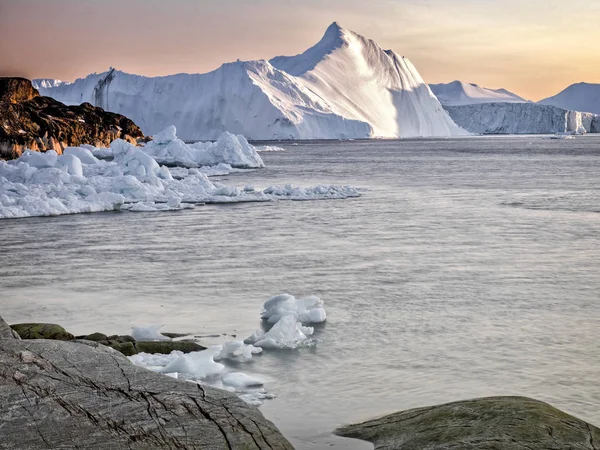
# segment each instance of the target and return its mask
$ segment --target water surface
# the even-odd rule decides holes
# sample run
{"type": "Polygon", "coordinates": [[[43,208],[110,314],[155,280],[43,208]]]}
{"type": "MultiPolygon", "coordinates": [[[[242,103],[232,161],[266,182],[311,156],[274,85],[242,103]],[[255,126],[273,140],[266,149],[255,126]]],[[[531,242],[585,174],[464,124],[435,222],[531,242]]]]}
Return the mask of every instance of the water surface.
{"type": "Polygon", "coordinates": [[[600,424],[599,356],[597,342],[600,325],[600,137],[589,136],[560,142],[536,137],[493,137],[449,140],[361,141],[282,144],[286,152],[262,154],[268,168],[219,178],[225,183],[263,187],[273,184],[349,184],[369,189],[361,198],[348,200],[211,205],[174,213],[107,213],[0,221],[0,265],[1,313],[9,322],[30,321],[58,322],[76,334],[92,332],[127,333],[132,325],[164,323],[166,330],[245,337],[258,327],[261,304],[272,294],[319,295],[325,300],[329,320],[315,332],[321,341],[316,348],[265,353],[241,369],[268,378],[267,389],[278,396],[260,408],[298,448],[369,448],[353,441],[330,437],[335,426],[403,409],[486,395],[525,395],[544,400],[593,423],[600,424]]]}

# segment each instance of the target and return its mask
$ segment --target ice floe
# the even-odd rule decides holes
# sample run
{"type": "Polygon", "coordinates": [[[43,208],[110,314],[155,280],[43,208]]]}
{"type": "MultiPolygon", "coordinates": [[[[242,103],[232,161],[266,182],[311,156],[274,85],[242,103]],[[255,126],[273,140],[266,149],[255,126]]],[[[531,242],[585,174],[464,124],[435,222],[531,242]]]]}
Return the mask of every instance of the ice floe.
{"type": "Polygon", "coordinates": [[[290,185],[270,186],[262,190],[249,186],[242,188],[210,181],[208,175],[221,175],[239,170],[234,167],[263,167],[262,161],[251,145],[242,137],[225,133],[216,143],[185,144],[174,136],[173,128],[158,135],[158,143],[148,144],[144,147],[138,147],[119,139],[112,142],[109,151],[104,152],[105,159],[98,159],[99,149],[90,146],[68,147],[62,156],[51,150],[43,153],[26,150],[17,160],[0,161],[0,218],[12,218],[120,210],[140,212],[171,211],[192,208],[194,204],[294,200],[339,199],[361,196],[359,190],[349,186],[323,185],[305,188],[290,185]],[[187,146],[195,164],[210,164],[207,166],[188,168],[181,167],[169,168],[158,163],[154,156],[171,146],[180,150],[187,146]]]}

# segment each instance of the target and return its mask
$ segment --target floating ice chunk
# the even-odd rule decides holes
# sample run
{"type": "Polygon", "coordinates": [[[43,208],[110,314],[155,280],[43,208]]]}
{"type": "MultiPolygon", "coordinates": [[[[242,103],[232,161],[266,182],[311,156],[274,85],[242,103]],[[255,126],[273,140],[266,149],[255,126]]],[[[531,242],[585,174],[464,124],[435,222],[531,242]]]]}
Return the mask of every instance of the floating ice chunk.
{"type": "Polygon", "coordinates": [[[63,155],[71,155],[76,156],[80,160],[82,164],[98,164],[98,160],[92,153],[89,148],[83,147],[68,147],[63,151],[63,155]]]}
{"type": "Polygon", "coordinates": [[[289,185],[281,186],[278,185],[270,186],[263,190],[263,193],[276,198],[287,198],[295,200],[335,199],[347,198],[360,196],[358,189],[348,186],[326,185],[320,185],[313,187],[306,188],[289,185]]]}
{"type": "Polygon", "coordinates": [[[251,390],[241,394],[238,394],[239,397],[247,403],[252,405],[259,406],[263,404],[263,400],[276,398],[275,394],[268,393],[265,389],[261,389],[251,390]]]}
{"type": "Polygon", "coordinates": [[[263,146],[259,146],[255,147],[256,151],[260,153],[261,152],[281,152],[286,151],[282,148],[277,146],[273,146],[265,145],[263,146]]]}
{"type": "Polygon", "coordinates": [[[151,325],[146,327],[132,327],[132,332],[131,336],[137,341],[167,341],[172,339],[159,333],[158,331],[163,325],[151,325]]]}
{"type": "Polygon", "coordinates": [[[268,321],[268,323],[275,323],[285,316],[291,316],[303,323],[320,323],[326,321],[326,313],[324,309],[324,303],[318,296],[311,296],[304,298],[297,299],[293,296],[286,293],[271,297],[265,302],[261,314],[261,318],[268,321]]]}
{"type": "Polygon", "coordinates": [[[252,344],[257,347],[272,349],[283,349],[287,348],[292,349],[313,345],[315,340],[309,338],[315,330],[311,327],[305,327],[293,316],[282,316],[279,320],[270,330],[266,332],[259,330],[244,341],[247,343],[252,344]]]}
{"type": "Polygon", "coordinates": [[[249,344],[244,343],[244,341],[240,340],[234,341],[229,341],[223,344],[219,353],[214,358],[218,360],[223,359],[227,359],[241,361],[247,361],[251,359],[253,354],[258,354],[262,352],[262,349],[249,344]]]}
{"type": "Polygon", "coordinates": [[[165,373],[174,372],[183,373],[193,376],[190,378],[199,380],[219,375],[224,371],[225,367],[224,365],[214,361],[214,353],[205,349],[204,351],[194,352],[179,355],[163,368],[161,372],[165,373]]]}
{"type": "Polygon", "coordinates": [[[222,380],[223,383],[237,388],[243,388],[258,387],[263,385],[263,382],[252,377],[244,373],[240,372],[231,372],[223,375],[222,380]]]}

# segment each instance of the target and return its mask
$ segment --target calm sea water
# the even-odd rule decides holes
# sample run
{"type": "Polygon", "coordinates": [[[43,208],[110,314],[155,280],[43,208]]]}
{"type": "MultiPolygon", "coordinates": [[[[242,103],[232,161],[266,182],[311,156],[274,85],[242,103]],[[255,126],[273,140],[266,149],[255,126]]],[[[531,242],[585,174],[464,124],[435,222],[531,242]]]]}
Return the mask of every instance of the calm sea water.
{"type": "Polygon", "coordinates": [[[368,189],[361,198],[349,200],[201,206],[194,210],[172,213],[109,213],[0,221],[0,313],[9,321],[56,321],[75,333],[93,332],[128,333],[130,326],[164,322],[167,331],[246,336],[258,327],[262,303],[273,294],[320,295],[325,301],[329,320],[315,332],[320,341],[316,348],[265,353],[240,369],[267,378],[267,389],[278,396],[260,408],[298,448],[370,448],[364,444],[330,436],[336,426],[403,409],[486,395],[525,395],[543,400],[600,425],[600,353],[597,346],[600,327],[600,137],[589,136],[558,142],[535,137],[283,144],[287,152],[263,154],[267,169],[222,177],[225,183],[263,187],[273,184],[350,184],[368,189]]]}

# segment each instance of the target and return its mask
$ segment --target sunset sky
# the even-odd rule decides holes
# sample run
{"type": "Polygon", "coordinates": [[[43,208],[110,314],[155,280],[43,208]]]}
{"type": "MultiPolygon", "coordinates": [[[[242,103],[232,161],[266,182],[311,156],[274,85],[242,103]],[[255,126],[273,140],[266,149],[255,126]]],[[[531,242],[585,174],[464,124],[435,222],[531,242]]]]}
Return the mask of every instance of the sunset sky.
{"type": "Polygon", "coordinates": [[[102,72],[113,66],[124,71],[146,75],[164,75],[181,72],[206,72],[232,60],[266,59],[283,54],[289,55],[301,52],[318,41],[329,24],[334,21],[411,59],[428,83],[448,82],[458,79],[492,88],[503,87],[535,101],[554,94],[577,81],[600,83],[600,2],[584,0],[361,0],[0,0],[0,76],[17,76],[71,80],[95,72],[102,72]]]}

